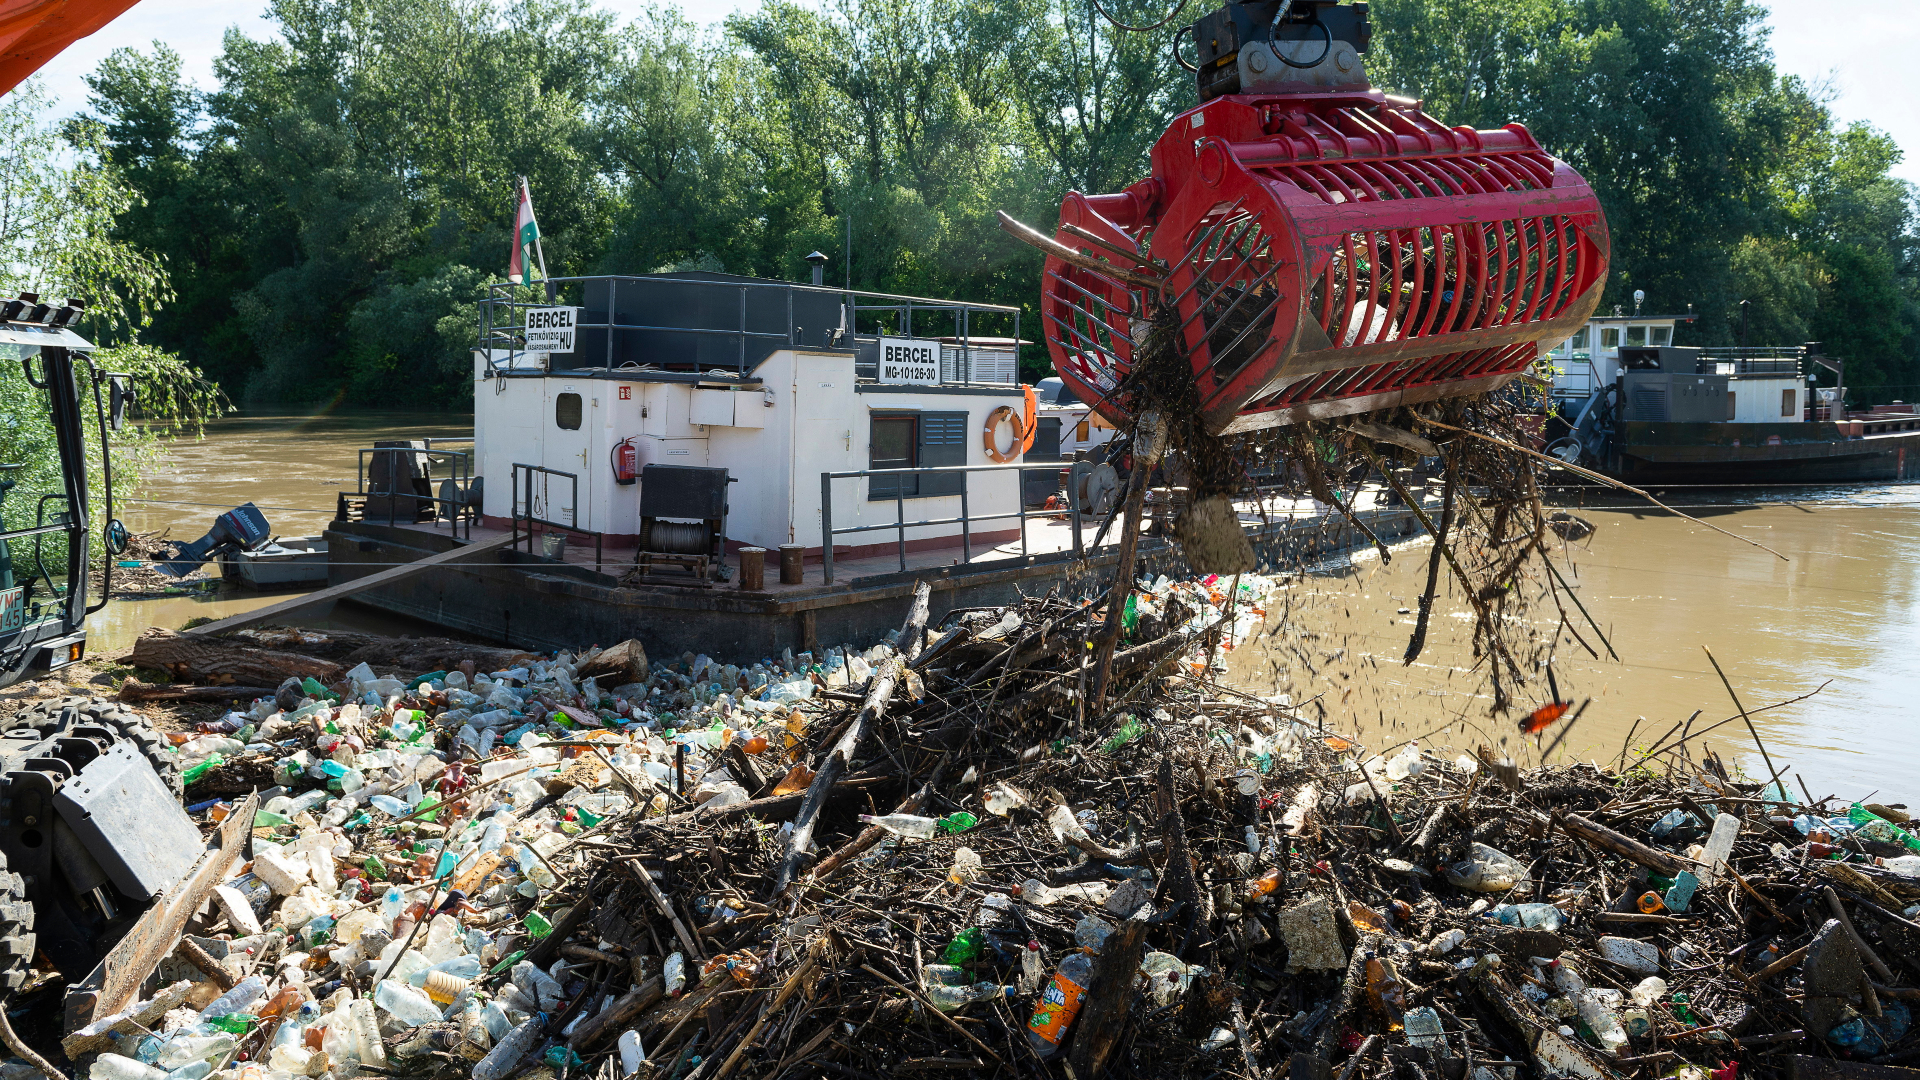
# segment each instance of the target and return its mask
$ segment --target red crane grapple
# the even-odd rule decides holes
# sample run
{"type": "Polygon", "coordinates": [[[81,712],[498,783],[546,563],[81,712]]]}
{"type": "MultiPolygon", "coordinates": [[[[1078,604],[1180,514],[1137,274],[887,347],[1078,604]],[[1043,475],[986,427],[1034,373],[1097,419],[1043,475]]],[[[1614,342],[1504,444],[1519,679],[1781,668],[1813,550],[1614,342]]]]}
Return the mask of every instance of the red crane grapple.
{"type": "Polygon", "coordinates": [[[1124,424],[1129,403],[1113,395],[1157,306],[1172,307],[1208,430],[1223,434],[1492,390],[1527,369],[1543,343],[1564,340],[1583,324],[1598,302],[1608,269],[1608,237],[1601,207],[1590,185],[1517,123],[1492,131],[1445,126],[1421,111],[1420,103],[1373,90],[1361,62],[1369,34],[1364,3],[1232,3],[1192,25],[1202,104],[1176,118],[1151,151],[1152,176],[1116,194],[1065,196],[1056,241],[1098,261],[1089,267],[1050,255],[1044,269],[1042,317],[1051,359],[1063,380],[1113,423],[1124,424]],[[1139,271],[1112,247],[1149,255],[1165,278],[1156,290],[1100,267],[1139,271]]]}

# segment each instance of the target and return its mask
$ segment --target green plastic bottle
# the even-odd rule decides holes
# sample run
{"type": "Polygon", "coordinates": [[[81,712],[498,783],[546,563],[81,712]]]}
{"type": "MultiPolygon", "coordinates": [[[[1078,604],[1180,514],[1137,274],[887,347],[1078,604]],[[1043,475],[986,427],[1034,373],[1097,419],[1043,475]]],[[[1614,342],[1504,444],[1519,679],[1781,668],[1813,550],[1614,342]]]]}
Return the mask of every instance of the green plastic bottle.
{"type": "Polygon", "coordinates": [[[182,775],[183,786],[189,786],[198,781],[214,768],[224,762],[222,755],[216,753],[211,755],[206,759],[186,770],[182,775]]]}
{"type": "Polygon", "coordinates": [[[984,943],[984,935],[978,927],[969,927],[957,934],[944,951],[942,958],[944,963],[958,966],[976,959],[981,953],[984,943]]]}

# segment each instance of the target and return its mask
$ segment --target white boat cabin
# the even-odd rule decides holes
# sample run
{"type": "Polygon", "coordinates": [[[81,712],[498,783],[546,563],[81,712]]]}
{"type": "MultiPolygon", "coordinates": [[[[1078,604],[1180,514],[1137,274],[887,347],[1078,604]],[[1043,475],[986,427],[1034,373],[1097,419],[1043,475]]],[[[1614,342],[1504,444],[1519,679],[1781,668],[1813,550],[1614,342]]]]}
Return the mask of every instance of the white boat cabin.
{"type": "MultiPolygon", "coordinates": [[[[1713,422],[1777,424],[1803,422],[1811,401],[1801,348],[1716,348],[1679,350],[1671,348],[1677,324],[1694,321],[1695,316],[1648,316],[1616,314],[1596,317],[1545,355],[1552,368],[1552,396],[1567,417],[1577,416],[1596,392],[1613,385],[1624,375],[1656,371],[1711,381],[1715,394],[1724,394],[1724,415],[1717,407],[1708,411],[1713,422]],[[1685,371],[1675,368],[1676,354],[1682,354],[1685,371]]],[[[1634,403],[1628,405],[1628,419],[1655,418],[1638,414],[1634,403]]],[[[1705,418],[1696,408],[1689,411],[1689,418],[1705,418]]]]}
{"type": "MultiPolygon", "coordinates": [[[[639,539],[646,466],[665,465],[725,470],[726,547],[802,545],[811,556],[822,550],[823,473],[996,464],[987,448],[1017,463],[1026,392],[1017,382],[1018,308],[845,291],[764,279],[694,273],[556,280],[554,290],[573,303],[524,298],[530,290],[496,286],[483,306],[481,347],[475,350],[475,474],[485,478],[485,523],[508,528],[514,516],[600,537],[608,547],[634,546],[639,539]],[[1005,324],[1011,335],[979,338],[969,332],[982,323],[1005,324]]],[[[828,480],[836,556],[894,549],[894,531],[841,534],[851,528],[915,520],[947,522],[908,529],[908,548],[959,546],[963,510],[974,519],[1021,510],[1020,472],[860,476],[828,480]]],[[[996,543],[1019,536],[1016,519],[973,523],[971,543],[996,543]]]]}

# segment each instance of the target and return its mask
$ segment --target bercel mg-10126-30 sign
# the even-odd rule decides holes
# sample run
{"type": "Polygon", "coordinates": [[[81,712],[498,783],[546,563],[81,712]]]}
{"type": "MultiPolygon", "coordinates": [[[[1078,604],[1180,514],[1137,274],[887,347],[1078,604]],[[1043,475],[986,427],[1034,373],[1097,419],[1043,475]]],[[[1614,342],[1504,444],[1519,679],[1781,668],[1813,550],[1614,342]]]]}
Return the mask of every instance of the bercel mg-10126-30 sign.
{"type": "Polygon", "coordinates": [[[879,341],[879,363],[878,382],[888,384],[937,385],[941,384],[939,342],[927,340],[881,337],[879,341]]]}

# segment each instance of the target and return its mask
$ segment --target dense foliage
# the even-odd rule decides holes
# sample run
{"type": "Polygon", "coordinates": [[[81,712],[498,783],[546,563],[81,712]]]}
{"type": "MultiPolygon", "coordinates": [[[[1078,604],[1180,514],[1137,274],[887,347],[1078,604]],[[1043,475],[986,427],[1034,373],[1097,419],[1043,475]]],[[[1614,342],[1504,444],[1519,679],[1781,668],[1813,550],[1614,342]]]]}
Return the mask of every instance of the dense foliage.
{"type": "MultiPolygon", "coordinates": [[[[68,297],[89,298],[88,314],[74,328],[84,336],[107,346],[91,356],[99,370],[132,375],[140,394],[142,424],[130,426],[113,440],[116,493],[128,496],[167,438],[219,412],[225,404],[221,392],[177,355],[134,338],[171,296],[164,256],[115,234],[115,219],[134,210],[139,197],[112,166],[101,163],[102,134],[97,125],[82,121],[59,131],[43,121],[48,105],[37,83],[30,82],[0,101],[0,295],[31,291],[56,304],[68,297]]],[[[18,346],[0,346],[0,462],[8,465],[0,482],[11,487],[0,504],[0,521],[9,529],[38,523],[38,515],[61,513],[64,502],[43,502],[41,496],[66,494],[46,391],[31,384],[18,346]]],[[[96,426],[84,432],[90,492],[96,500],[103,493],[104,467],[96,426]]],[[[51,568],[65,567],[64,539],[51,535],[39,541],[39,561],[51,568]]],[[[25,578],[35,551],[33,540],[10,548],[16,573],[25,578]]],[[[94,383],[82,362],[80,380],[83,399],[91,407],[94,383]]]]}
{"type": "MultiPolygon", "coordinates": [[[[1168,32],[1124,33],[1085,0],[771,0],[717,28],[694,27],[668,8],[623,25],[585,0],[274,0],[271,40],[229,31],[211,92],[190,88],[169,50],[116,52],[90,80],[105,157],[140,197],[117,213],[116,240],[166,262],[175,293],[148,333],[254,400],[344,399],[365,404],[461,405],[477,285],[504,273],[514,177],[529,177],[555,275],[699,267],[799,279],[814,248],[834,256],[829,278],[861,287],[1033,305],[1040,261],[994,228],[996,207],[1047,227],[1065,189],[1114,190],[1144,173],[1146,149],[1193,92],[1167,51],[1168,32]]],[[[1897,396],[1920,379],[1920,290],[1914,190],[1888,175],[1899,150],[1872,129],[1837,126],[1813,88],[1774,73],[1757,6],[1745,0],[1376,0],[1373,69],[1378,85],[1422,97],[1444,121],[1492,126],[1520,119],[1596,183],[1610,215],[1616,263],[1608,304],[1646,289],[1650,311],[1698,313],[1690,338],[1707,344],[1827,342],[1863,396],[1897,396]]],[[[1105,9],[1126,22],[1155,23],[1168,13],[1160,1],[1124,0],[1105,9]]]]}

